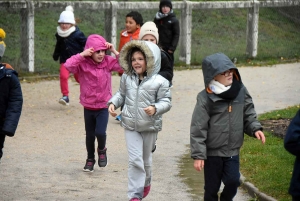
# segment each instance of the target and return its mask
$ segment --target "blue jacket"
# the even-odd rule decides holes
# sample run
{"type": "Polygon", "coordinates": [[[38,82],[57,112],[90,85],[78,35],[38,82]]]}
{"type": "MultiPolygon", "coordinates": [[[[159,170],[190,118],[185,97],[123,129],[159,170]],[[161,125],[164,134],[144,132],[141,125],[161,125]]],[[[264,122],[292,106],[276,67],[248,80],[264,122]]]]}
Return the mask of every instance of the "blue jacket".
{"type": "Polygon", "coordinates": [[[60,63],[65,63],[67,59],[74,55],[78,53],[81,53],[84,49],[85,44],[87,39],[84,34],[80,31],[78,27],[76,25],[76,30],[67,37],[65,37],[65,38],[58,35],[58,33],[55,34],[57,40],[55,48],[53,55],[53,58],[56,62],[59,58],[60,59],[60,63]]]}
{"type": "Polygon", "coordinates": [[[287,151],[296,156],[296,160],[295,160],[293,173],[290,185],[289,192],[293,197],[294,199],[299,200],[300,198],[300,111],[299,109],[296,115],[291,122],[288,128],[284,141],[284,146],[287,151]]]}
{"type": "Polygon", "coordinates": [[[17,72],[12,69],[5,68],[5,65],[0,63],[0,134],[2,134],[10,136],[14,136],[18,124],[22,109],[23,100],[21,86],[17,76],[18,76],[17,72]]]}

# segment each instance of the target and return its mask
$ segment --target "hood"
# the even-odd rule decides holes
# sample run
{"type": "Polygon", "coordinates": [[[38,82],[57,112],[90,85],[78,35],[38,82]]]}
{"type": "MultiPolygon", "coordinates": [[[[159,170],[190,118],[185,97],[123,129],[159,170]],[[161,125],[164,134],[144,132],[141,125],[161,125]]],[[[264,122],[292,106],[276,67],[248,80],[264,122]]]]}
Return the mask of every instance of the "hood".
{"type": "Polygon", "coordinates": [[[132,57],[131,53],[131,49],[135,47],[136,47],[142,50],[146,56],[147,68],[147,77],[151,77],[152,75],[156,74],[160,71],[161,61],[161,52],[158,46],[155,44],[151,42],[138,40],[134,40],[127,42],[123,47],[120,53],[119,58],[119,62],[120,64],[123,68],[126,74],[131,75],[133,75],[135,71],[134,70],[131,64],[131,57],[132,57]]]}
{"type": "Polygon", "coordinates": [[[202,62],[202,69],[204,80],[205,88],[209,86],[208,85],[213,78],[217,75],[226,71],[230,69],[235,69],[235,74],[237,77],[237,79],[241,81],[241,78],[239,73],[238,70],[234,64],[225,54],[221,53],[215,53],[204,58],[202,62]]]}
{"type": "Polygon", "coordinates": [[[85,50],[90,48],[94,48],[94,51],[103,50],[107,50],[106,44],[105,46],[106,41],[102,36],[95,34],[91,34],[93,35],[89,35],[86,42],[84,49],[85,50]]]}

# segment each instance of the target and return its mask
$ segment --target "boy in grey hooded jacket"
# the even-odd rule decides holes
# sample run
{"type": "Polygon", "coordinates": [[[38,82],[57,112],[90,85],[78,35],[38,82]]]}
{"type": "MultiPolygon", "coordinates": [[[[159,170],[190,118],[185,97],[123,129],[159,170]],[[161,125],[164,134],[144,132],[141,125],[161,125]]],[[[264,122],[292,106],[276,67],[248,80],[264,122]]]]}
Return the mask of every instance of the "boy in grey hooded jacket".
{"type": "Polygon", "coordinates": [[[161,59],[161,54],[160,50],[156,44],[146,41],[132,40],[124,45],[120,53],[119,60],[120,64],[124,69],[124,73],[121,78],[120,87],[117,93],[108,101],[109,111],[113,116],[116,115],[115,110],[124,104],[122,112],[121,125],[125,130],[125,136],[129,158],[128,173],[128,197],[130,201],[136,201],[141,200],[146,197],[150,190],[151,182],[152,151],[155,145],[157,134],[162,128],[162,114],[170,110],[171,106],[171,94],[169,86],[169,81],[157,73],[160,71],[161,59]]]}
{"type": "Polygon", "coordinates": [[[259,139],[265,144],[265,137],[263,133],[261,124],[258,122],[252,99],[248,91],[242,82],[238,70],[230,59],[224,53],[216,53],[205,58],[202,63],[202,68],[205,85],[205,89],[200,92],[197,97],[197,103],[194,110],[191,123],[190,134],[190,138],[191,156],[194,160],[194,167],[197,171],[201,171],[204,167],[205,190],[204,197],[204,201],[218,201],[218,192],[222,181],[225,186],[220,197],[220,201],[231,201],[236,194],[237,189],[240,184],[239,180],[240,176],[239,169],[239,152],[243,142],[245,132],[248,135],[259,139]]]}

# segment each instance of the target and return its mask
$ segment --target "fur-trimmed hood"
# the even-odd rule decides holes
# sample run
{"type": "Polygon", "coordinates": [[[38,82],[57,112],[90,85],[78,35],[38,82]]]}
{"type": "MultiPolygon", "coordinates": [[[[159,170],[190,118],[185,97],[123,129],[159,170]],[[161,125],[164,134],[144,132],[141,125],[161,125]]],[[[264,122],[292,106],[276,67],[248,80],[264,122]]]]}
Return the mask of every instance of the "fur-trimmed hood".
{"type": "Polygon", "coordinates": [[[146,41],[137,40],[133,40],[131,41],[126,43],[123,47],[120,53],[119,58],[119,62],[126,74],[131,75],[135,74],[135,72],[131,64],[131,59],[132,55],[131,52],[132,48],[136,47],[142,50],[145,55],[146,55],[147,71],[147,77],[151,77],[152,75],[156,74],[160,71],[161,63],[161,52],[159,48],[156,44],[146,41]]]}

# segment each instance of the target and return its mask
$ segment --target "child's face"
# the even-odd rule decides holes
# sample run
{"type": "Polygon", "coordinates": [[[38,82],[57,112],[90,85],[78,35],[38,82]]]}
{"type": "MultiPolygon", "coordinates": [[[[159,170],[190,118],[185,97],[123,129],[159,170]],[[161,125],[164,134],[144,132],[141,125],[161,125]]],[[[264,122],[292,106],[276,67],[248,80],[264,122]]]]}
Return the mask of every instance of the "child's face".
{"type": "Polygon", "coordinates": [[[143,75],[146,70],[146,61],[143,54],[141,53],[143,52],[137,51],[133,53],[131,60],[132,66],[137,74],[138,74],[140,78],[143,78],[143,75]]]}
{"type": "Polygon", "coordinates": [[[233,80],[233,71],[235,70],[231,69],[229,70],[217,75],[217,76],[214,77],[214,79],[225,86],[230,86],[232,84],[233,80]]]}
{"type": "Polygon", "coordinates": [[[171,7],[166,6],[162,6],[162,8],[161,9],[163,14],[165,14],[169,13],[171,9],[169,8],[171,7]]]}
{"type": "Polygon", "coordinates": [[[103,50],[99,50],[94,52],[93,53],[91,56],[93,60],[97,63],[103,62],[102,61],[105,55],[105,52],[107,51],[103,50]]]}
{"type": "Polygon", "coordinates": [[[126,17],[125,26],[128,33],[134,33],[139,27],[140,29],[140,25],[136,24],[136,21],[131,17],[126,17]]]}
{"type": "Polygon", "coordinates": [[[156,39],[153,35],[148,34],[144,36],[143,36],[142,40],[151,42],[155,44],[157,44],[157,40],[156,39]]]}
{"type": "Polygon", "coordinates": [[[64,31],[66,31],[72,27],[72,24],[66,23],[59,23],[60,28],[64,31]]]}

